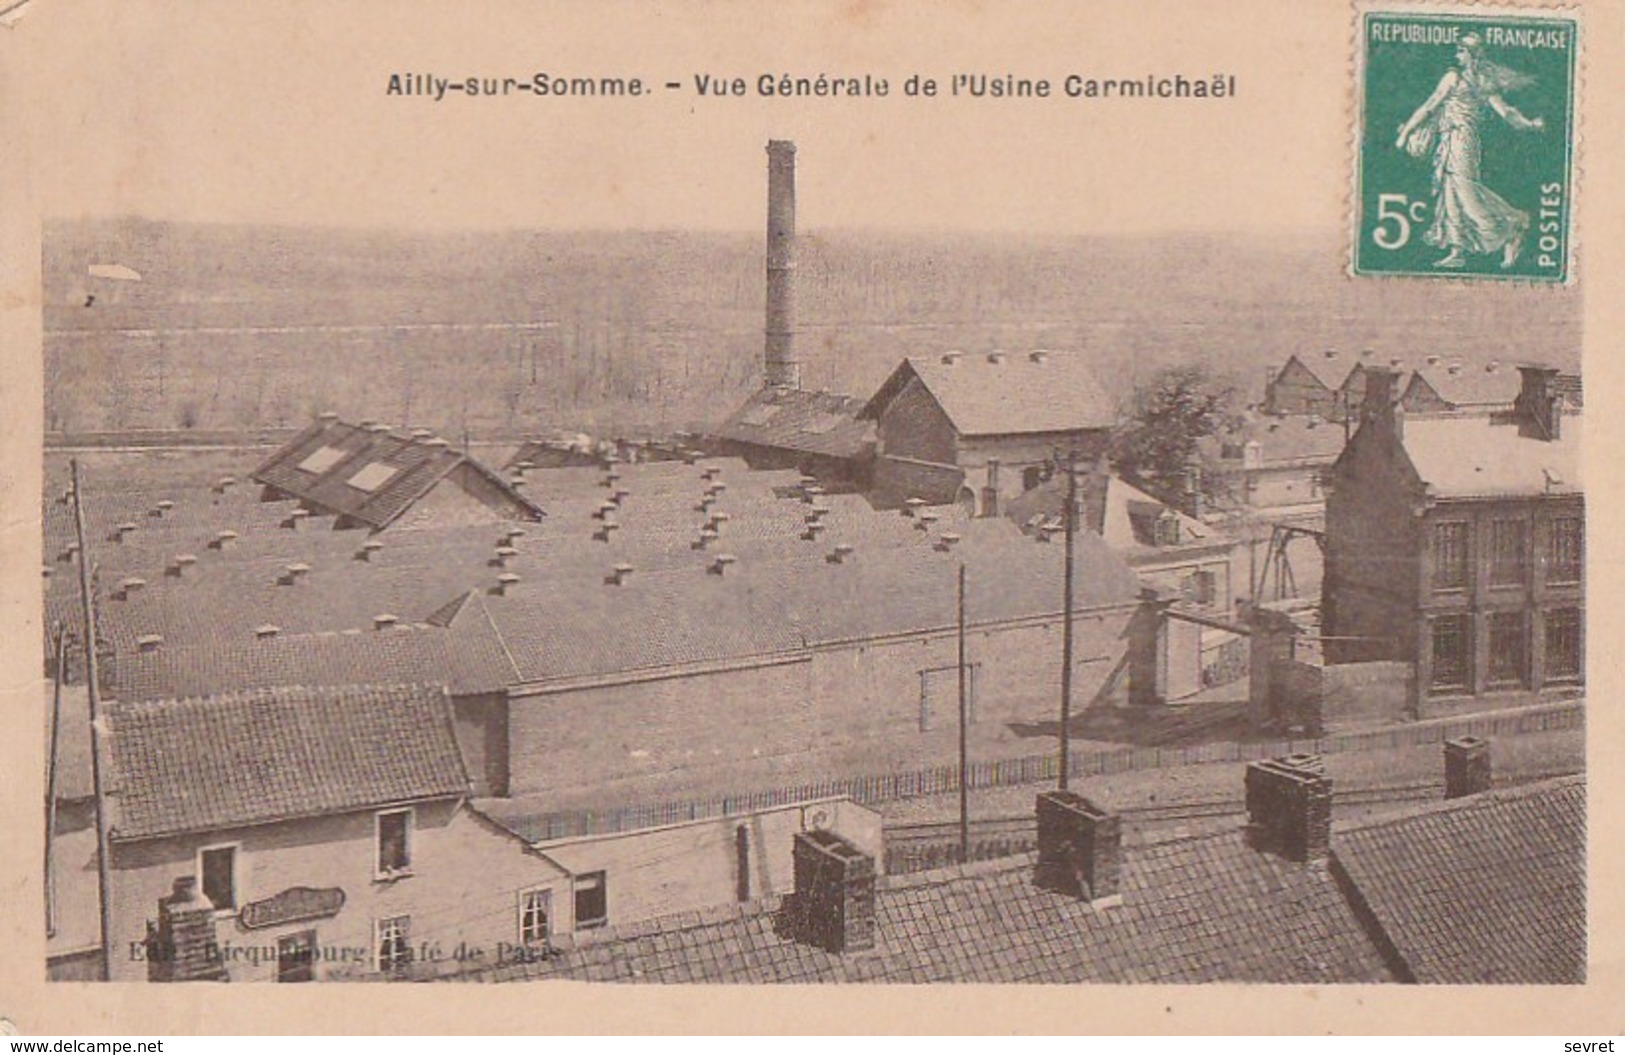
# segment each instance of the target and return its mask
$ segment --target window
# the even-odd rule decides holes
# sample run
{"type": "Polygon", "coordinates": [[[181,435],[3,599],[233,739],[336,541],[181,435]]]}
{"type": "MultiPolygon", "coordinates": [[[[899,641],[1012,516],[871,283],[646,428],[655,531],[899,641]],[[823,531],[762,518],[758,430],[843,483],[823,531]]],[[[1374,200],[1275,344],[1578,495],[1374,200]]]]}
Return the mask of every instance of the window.
{"type": "Polygon", "coordinates": [[[1490,558],[1489,580],[1492,585],[1514,585],[1526,582],[1526,524],[1523,520],[1499,519],[1490,522],[1489,542],[1490,558]]]}
{"type": "MultiPolygon", "coordinates": [[[[945,724],[950,727],[957,727],[959,702],[958,666],[921,670],[921,685],[919,727],[922,733],[945,724]]],[[[976,721],[977,701],[980,663],[969,663],[967,667],[967,721],[972,724],[976,721]]]]}
{"type": "Polygon", "coordinates": [[[1435,524],[1434,533],[1434,559],[1433,584],[1436,589],[1461,589],[1466,586],[1468,566],[1467,541],[1467,525],[1464,521],[1435,524]]]}
{"type": "Polygon", "coordinates": [[[217,910],[228,911],[237,909],[237,846],[204,847],[199,853],[198,867],[203,893],[217,910]]]}
{"type": "Polygon", "coordinates": [[[1525,614],[1521,612],[1495,612],[1489,616],[1489,631],[1488,682],[1498,686],[1517,686],[1526,684],[1527,631],[1525,614]]]}
{"type": "Polygon", "coordinates": [[[308,982],[313,980],[314,974],[313,968],[315,953],[315,930],[308,930],[282,937],[278,941],[276,975],[276,982],[308,982]]]}
{"type": "Polygon", "coordinates": [[[410,873],[412,813],[410,809],[380,812],[377,816],[377,873],[380,878],[387,878],[410,873]]]}
{"type": "Polygon", "coordinates": [[[1216,573],[1208,570],[1198,570],[1185,577],[1181,585],[1182,596],[1184,600],[1195,605],[1204,607],[1212,605],[1216,599],[1216,573]]]}
{"type": "Polygon", "coordinates": [[[1583,521],[1578,517],[1558,517],[1552,521],[1551,530],[1548,578],[1551,583],[1577,583],[1581,579],[1583,563],[1583,521]]]}
{"type": "Polygon", "coordinates": [[[607,921],[607,895],[606,874],[603,870],[576,876],[574,888],[575,925],[579,930],[604,925],[607,921]]]}
{"type": "Polygon", "coordinates": [[[1029,491],[1034,490],[1044,482],[1044,469],[1039,466],[1029,466],[1022,469],[1023,491],[1029,491]]]}
{"type": "Polygon", "coordinates": [[[1468,680],[1469,635],[1467,617],[1463,615],[1439,616],[1432,621],[1432,671],[1430,685],[1436,691],[1442,691],[1465,688],[1468,680]]]}
{"type": "Polygon", "coordinates": [[[387,973],[397,972],[405,968],[411,961],[410,930],[410,916],[402,916],[379,920],[376,925],[376,950],[377,970],[387,973]]]}
{"type": "Polygon", "coordinates": [[[1546,680],[1551,681],[1577,681],[1583,678],[1583,652],[1581,611],[1576,608],[1550,610],[1545,619],[1545,652],[1546,680]]]}
{"type": "Polygon", "coordinates": [[[1157,546],[1179,545],[1181,541],[1181,524],[1177,515],[1171,511],[1165,511],[1154,520],[1153,537],[1153,544],[1157,546]]]}
{"type": "Polygon", "coordinates": [[[519,915],[519,940],[522,945],[545,945],[550,937],[551,899],[551,890],[543,888],[520,892],[519,915]]]}

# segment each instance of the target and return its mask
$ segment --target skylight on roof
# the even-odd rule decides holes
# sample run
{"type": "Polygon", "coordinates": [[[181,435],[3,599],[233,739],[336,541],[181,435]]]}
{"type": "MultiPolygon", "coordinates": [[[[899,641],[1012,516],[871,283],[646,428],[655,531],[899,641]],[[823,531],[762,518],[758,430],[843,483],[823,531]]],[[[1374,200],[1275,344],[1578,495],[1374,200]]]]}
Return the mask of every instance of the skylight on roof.
{"type": "Polygon", "coordinates": [[[320,474],[329,470],[344,457],[346,452],[339,448],[328,445],[324,445],[306,457],[297,467],[301,471],[313,474],[320,474]]]}
{"type": "Polygon", "coordinates": [[[777,405],[764,405],[751,408],[741,415],[740,420],[743,424],[754,426],[763,426],[769,423],[779,412],[781,408],[777,405]]]}
{"type": "Polygon", "coordinates": [[[353,475],[347,482],[350,487],[369,493],[375,491],[400,471],[395,467],[379,462],[371,462],[353,475]]]}
{"type": "Polygon", "coordinates": [[[823,413],[814,417],[803,425],[799,431],[806,434],[817,435],[827,434],[841,425],[847,420],[845,416],[834,413],[823,413]]]}

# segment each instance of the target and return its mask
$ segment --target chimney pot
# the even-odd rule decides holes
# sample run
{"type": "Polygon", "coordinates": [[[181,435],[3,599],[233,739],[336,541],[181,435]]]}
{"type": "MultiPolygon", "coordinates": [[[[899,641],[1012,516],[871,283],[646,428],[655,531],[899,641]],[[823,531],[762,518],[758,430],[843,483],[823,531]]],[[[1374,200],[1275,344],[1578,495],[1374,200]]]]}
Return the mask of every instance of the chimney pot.
{"type": "Polygon", "coordinates": [[[841,543],[836,545],[826,559],[830,563],[840,564],[845,562],[850,559],[854,552],[854,548],[851,544],[841,543]]]}
{"type": "Polygon", "coordinates": [[[157,651],[163,645],[163,637],[158,634],[149,634],[137,637],[137,644],[139,652],[144,653],[149,653],[157,651]]]}
{"type": "Polygon", "coordinates": [[[1048,361],[1050,353],[1044,349],[1038,349],[1029,353],[1029,360],[1033,363],[1038,364],[1042,364],[1048,361]]]}
{"type": "Polygon", "coordinates": [[[510,572],[505,572],[498,575],[496,585],[493,592],[499,596],[505,596],[513,590],[521,580],[517,574],[510,572]]]}
{"type": "Polygon", "coordinates": [[[963,353],[956,350],[944,353],[941,357],[941,364],[948,366],[956,366],[963,357],[963,353]]]}
{"type": "Polygon", "coordinates": [[[424,441],[424,446],[438,450],[450,448],[449,440],[439,437],[432,437],[424,441]]]}
{"type": "Polygon", "coordinates": [[[1426,364],[1430,366],[1438,366],[1442,360],[1442,356],[1435,354],[1431,354],[1425,357],[1426,364]]]}
{"type": "Polygon", "coordinates": [[[380,613],[374,617],[374,628],[381,631],[393,628],[399,623],[399,619],[396,615],[389,613],[380,613]]]}
{"type": "Polygon", "coordinates": [[[959,534],[949,532],[940,536],[936,544],[935,548],[943,552],[950,552],[960,542],[961,538],[959,534]]]}
{"type": "Polygon", "coordinates": [[[254,633],[257,639],[265,639],[273,637],[280,633],[280,628],[273,624],[265,624],[255,628],[254,633]]]}
{"type": "Polygon", "coordinates": [[[227,528],[217,533],[214,539],[208,544],[213,548],[223,551],[233,547],[238,539],[238,533],[227,528]]]}
{"type": "Polygon", "coordinates": [[[606,583],[619,586],[624,584],[634,571],[633,565],[626,563],[619,563],[613,566],[610,577],[606,579],[606,583]]]}
{"type": "Polygon", "coordinates": [[[1038,858],[1034,879],[1035,885],[1070,897],[1089,901],[1102,908],[1120,901],[1121,841],[1121,817],[1070,791],[1049,791],[1037,796],[1038,858]]]}
{"type": "Polygon", "coordinates": [[[727,568],[737,562],[737,557],[731,554],[721,553],[716,556],[709,569],[712,573],[720,576],[726,574],[727,568]]]}
{"type": "Polygon", "coordinates": [[[987,358],[988,363],[996,365],[1004,364],[1008,356],[1004,350],[1000,349],[988,353],[987,358]]]}
{"type": "Polygon", "coordinates": [[[1445,772],[1445,798],[1452,799],[1477,794],[1490,790],[1492,785],[1492,761],[1489,741],[1478,737],[1463,736],[1445,741],[1443,749],[1445,772]]]}
{"type": "Polygon", "coordinates": [[[121,581],[119,589],[126,595],[137,593],[146,586],[146,580],[139,577],[130,577],[121,581]]]}
{"type": "Polygon", "coordinates": [[[331,411],[324,411],[318,414],[318,420],[325,422],[333,422],[338,420],[338,413],[331,411]]]}
{"type": "Polygon", "coordinates": [[[1332,350],[1328,349],[1323,353],[1326,360],[1335,360],[1338,354],[1336,350],[1332,350]]]}

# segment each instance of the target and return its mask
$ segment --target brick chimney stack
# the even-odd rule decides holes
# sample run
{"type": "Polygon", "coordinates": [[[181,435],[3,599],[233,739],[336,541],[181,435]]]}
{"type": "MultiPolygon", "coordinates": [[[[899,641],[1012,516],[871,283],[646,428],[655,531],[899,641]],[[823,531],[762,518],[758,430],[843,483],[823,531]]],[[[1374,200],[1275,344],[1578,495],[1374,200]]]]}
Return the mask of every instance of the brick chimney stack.
{"type": "Polygon", "coordinates": [[[793,845],[794,891],[791,918],[796,940],[836,953],[865,950],[874,948],[876,871],[874,859],[842,836],[830,831],[816,830],[795,833],[793,845]]]}
{"type": "Polygon", "coordinates": [[[1360,406],[1360,418],[1362,427],[1369,424],[1392,431],[1396,438],[1400,438],[1401,418],[1398,405],[1399,395],[1399,374],[1395,370],[1374,366],[1366,366],[1364,370],[1365,394],[1360,406]]]}
{"type": "Polygon", "coordinates": [[[1562,413],[1562,397],[1556,390],[1555,382],[1560,372],[1555,368],[1538,364],[1518,366],[1521,376],[1521,388],[1515,402],[1520,424],[1526,426],[1525,431],[1538,438],[1553,441],[1561,439],[1562,413]]]}
{"type": "Polygon", "coordinates": [[[767,145],[769,165],[766,254],[767,290],[765,330],[765,382],[769,387],[800,388],[800,370],[794,347],[795,313],[795,145],[792,141],[772,140],[767,145]]]}
{"type": "Polygon", "coordinates": [[[158,902],[158,921],[155,929],[149,925],[147,958],[149,981],[176,982],[229,980],[220,956],[214,915],[216,907],[199,891],[196,877],[184,876],[175,878],[171,895],[158,902]]]}
{"type": "Polygon", "coordinates": [[[1490,742],[1479,737],[1463,736],[1445,741],[1443,750],[1445,769],[1445,798],[1452,799],[1477,794],[1490,790],[1492,783],[1490,742]]]}
{"type": "Polygon", "coordinates": [[[1082,796],[1068,791],[1049,791],[1037,797],[1037,823],[1038,857],[1034,880],[1039,887],[1105,907],[1120,901],[1121,824],[1119,815],[1110,813],[1082,796]]]}
{"type": "Polygon", "coordinates": [[[1332,809],[1332,784],[1317,756],[1290,755],[1248,764],[1245,777],[1245,794],[1250,842],[1257,848],[1276,852],[1289,860],[1307,862],[1325,859],[1329,852],[1332,809]]]}

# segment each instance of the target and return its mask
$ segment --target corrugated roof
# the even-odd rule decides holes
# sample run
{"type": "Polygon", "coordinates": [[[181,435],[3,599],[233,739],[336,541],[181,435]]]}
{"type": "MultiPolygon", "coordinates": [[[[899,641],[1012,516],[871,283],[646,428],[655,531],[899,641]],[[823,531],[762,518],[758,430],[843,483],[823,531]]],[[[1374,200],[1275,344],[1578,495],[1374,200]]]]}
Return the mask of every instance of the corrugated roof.
{"type": "Polygon", "coordinates": [[[114,839],[129,840],[220,829],[364,809],[386,804],[467,794],[469,783],[453,734],[448,700],[442,690],[410,686],[353,688],[263,688],[208,697],[107,704],[109,794],[116,807],[112,824],[114,839]]]}
{"type": "Polygon", "coordinates": [[[995,363],[986,355],[965,354],[949,365],[942,358],[910,357],[902,362],[861,411],[863,417],[878,419],[895,396],[913,379],[917,377],[953,423],[955,430],[964,435],[1005,435],[1109,429],[1119,421],[1117,408],[1097,383],[1090,365],[1081,354],[1053,352],[1036,361],[1029,355],[1012,353],[995,363]]]}
{"type": "Polygon", "coordinates": [[[1517,422],[1502,416],[1440,416],[1407,415],[1403,424],[1403,447],[1422,481],[1439,497],[1562,494],[1583,493],[1580,456],[1582,420],[1579,414],[1565,414],[1562,419],[1560,440],[1550,441],[1534,436],[1517,422]]]}
{"type": "Polygon", "coordinates": [[[1521,788],[1499,790],[1426,808],[1406,816],[1336,829],[1333,846],[1336,858],[1417,982],[1448,984],[1544,984],[1584,982],[1586,973],[1585,779],[1570,778],[1521,788]]]}
{"type": "Polygon", "coordinates": [[[474,459],[447,446],[336,421],[324,421],[309,427],[269,458],[253,473],[253,480],[295,498],[310,509],[348,518],[376,529],[387,526],[455,470],[464,465],[485,477],[511,506],[516,519],[536,520],[544,514],[539,506],[513,488],[501,476],[474,459]]]}
{"type": "Polygon", "coordinates": [[[1129,983],[1267,982],[1316,984],[1393,980],[1324,865],[1299,865],[1247,848],[1239,832],[1123,847],[1121,905],[1103,909],[1038,888],[1032,883],[1033,859],[1021,857],[899,878],[880,878],[876,898],[876,941],[874,950],[834,955],[781,935],[777,902],[720,909],[711,914],[577,936],[577,944],[544,961],[474,975],[481,978],[560,978],[604,981],[680,983],[968,982],[1129,983]]]}
{"type": "Polygon", "coordinates": [[[875,440],[874,422],[858,418],[864,404],[862,400],[832,393],[775,387],[758,390],[711,435],[718,440],[801,453],[848,459],[860,457],[873,447],[875,440]]]}

